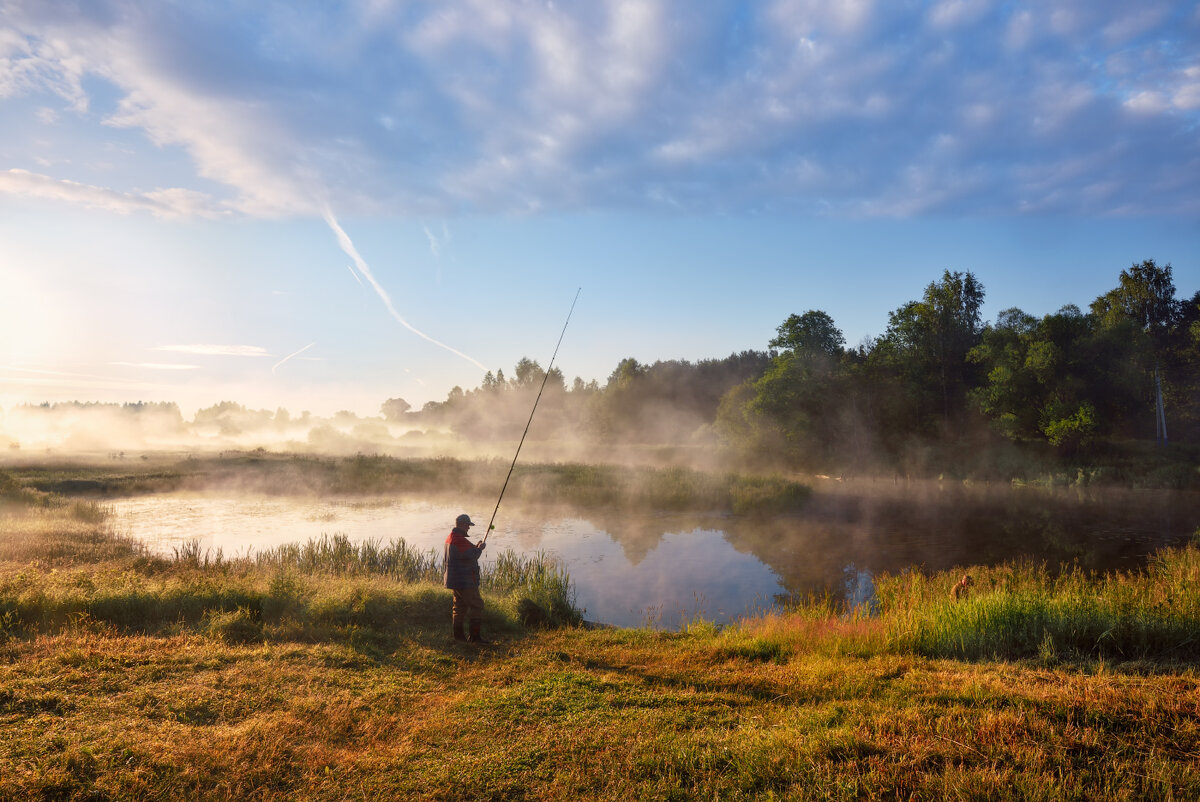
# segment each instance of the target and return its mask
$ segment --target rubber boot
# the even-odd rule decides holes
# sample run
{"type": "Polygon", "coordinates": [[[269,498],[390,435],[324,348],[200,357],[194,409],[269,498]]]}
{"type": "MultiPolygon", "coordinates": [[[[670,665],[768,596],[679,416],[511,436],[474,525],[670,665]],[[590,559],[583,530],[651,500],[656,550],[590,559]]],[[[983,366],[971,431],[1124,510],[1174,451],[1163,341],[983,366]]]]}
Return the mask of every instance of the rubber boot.
{"type": "Polygon", "coordinates": [[[467,638],[464,632],[464,625],[461,619],[455,619],[453,622],[453,636],[456,641],[466,641],[467,638]]]}
{"type": "Polygon", "coordinates": [[[467,639],[469,642],[481,645],[487,645],[491,644],[491,641],[485,639],[480,635],[481,625],[481,621],[470,621],[470,633],[467,639]]]}

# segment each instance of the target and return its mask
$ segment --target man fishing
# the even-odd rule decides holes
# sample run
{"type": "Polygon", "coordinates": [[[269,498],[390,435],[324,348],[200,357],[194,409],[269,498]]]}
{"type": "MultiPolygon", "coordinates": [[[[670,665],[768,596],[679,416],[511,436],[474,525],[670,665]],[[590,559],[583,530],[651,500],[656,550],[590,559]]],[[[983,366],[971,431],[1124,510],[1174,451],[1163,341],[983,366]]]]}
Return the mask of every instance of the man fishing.
{"type": "Polygon", "coordinates": [[[457,516],[455,526],[445,540],[444,566],[444,586],[453,591],[452,622],[454,639],[483,645],[491,642],[482,638],[480,631],[484,606],[479,590],[480,580],[479,558],[487,543],[473,544],[468,538],[469,528],[474,524],[466,513],[457,516]],[[464,633],[464,621],[469,625],[469,635],[464,633]]]}
{"type": "Polygon", "coordinates": [[[501,502],[552,369],[581,289],[577,292],[538,392],[523,434],[520,439],[483,540],[477,546],[468,539],[468,530],[474,524],[466,513],[456,517],[456,525],[445,541],[445,586],[453,591],[452,621],[454,639],[481,644],[489,644],[480,634],[483,610],[483,603],[479,592],[480,574],[478,560],[485,546],[488,534],[492,531],[501,502]],[[469,625],[469,635],[464,635],[463,624],[465,618],[469,625]]]}

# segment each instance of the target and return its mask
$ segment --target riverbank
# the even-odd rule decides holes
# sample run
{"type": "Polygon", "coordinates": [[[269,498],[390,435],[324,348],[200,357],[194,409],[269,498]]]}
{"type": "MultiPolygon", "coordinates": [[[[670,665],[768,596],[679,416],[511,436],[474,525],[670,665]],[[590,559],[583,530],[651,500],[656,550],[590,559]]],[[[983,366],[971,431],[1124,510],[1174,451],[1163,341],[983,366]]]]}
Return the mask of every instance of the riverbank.
{"type": "Polygon", "coordinates": [[[103,506],[40,493],[0,480],[0,798],[487,799],[885,798],[1162,799],[1200,796],[1200,655],[1191,639],[1200,626],[1200,547],[1163,551],[1147,571],[1112,576],[1050,575],[1018,566],[974,571],[973,595],[955,604],[948,597],[957,575],[903,574],[879,580],[877,610],[848,610],[821,600],[721,629],[698,620],[681,633],[579,628],[563,610],[551,629],[522,623],[520,599],[565,591],[549,566],[516,568],[485,587],[491,648],[458,645],[447,637],[447,594],[428,579],[429,566],[395,546],[386,555],[328,541],[239,562],[184,548],[170,558],[153,557],[110,531],[103,506]]]}
{"type": "MultiPolygon", "coordinates": [[[[10,464],[6,471],[26,486],[40,491],[92,498],[181,491],[202,492],[208,491],[295,495],[374,495],[390,493],[422,493],[432,497],[493,499],[513,466],[507,459],[463,460],[452,458],[399,458],[384,456],[323,457],[259,451],[229,452],[213,456],[146,455],[139,460],[109,459],[88,461],[78,458],[10,464]]],[[[624,509],[777,514],[803,509],[811,494],[809,485],[783,476],[700,471],[684,467],[655,467],[558,462],[524,464],[513,468],[505,500],[575,509],[624,509]]]]}

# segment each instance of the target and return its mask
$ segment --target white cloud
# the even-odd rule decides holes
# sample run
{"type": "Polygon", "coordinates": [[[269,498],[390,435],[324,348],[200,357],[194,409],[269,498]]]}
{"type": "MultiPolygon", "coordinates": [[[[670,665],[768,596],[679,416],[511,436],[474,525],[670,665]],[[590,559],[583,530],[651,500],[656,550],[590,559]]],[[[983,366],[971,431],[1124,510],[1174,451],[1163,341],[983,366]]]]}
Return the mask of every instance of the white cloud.
{"type": "Polygon", "coordinates": [[[1172,98],[1172,102],[1175,107],[1187,111],[1191,111],[1200,110],[1200,80],[1193,80],[1193,82],[1182,86],[1176,90],[1172,98]]]}
{"type": "Polygon", "coordinates": [[[1103,32],[1106,39],[1113,44],[1120,44],[1144,34],[1160,26],[1172,10],[1168,3],[1142,1],[1119,10],[1115,18],[1105,26],[1103,32]]]}
{"type": "MultiPolygon", "coordinates": [[[[1016,175],[1108,147],[1096,131],[1131,144],[1124,167],[1085,184],[1124,185],[1123,203],[1150,209],[1179,209],[1181,189],[1145,183],[1167,165],[1200,164],[1194,130],[1199,109],[1196,27],[1174,3],[1075,0],[1054,3],[941,0],[933,4],[876,3],[871,0],[776,0],[766,3],[600,0],[589,4],[497,3],[486,0],[374,0],[345,8],[283,4],[177,6],[101,0],[64,15],[56,5],[11,0],[0,28],[0,99],[30,96],[43,110],[63,101],[54,130],[103,124],[145,138],[195,177],[172,188],[136,189],[114,169],[109,188],[65,161],[71,151],[30,152],[25,162],[60,165],[55,177],[8,172],[3,189],[118,211],[195,216],[235,212],[256,216],[317,215],[328,205],[360,213],[422,217],[494,211],[521,213],[659,203],[684,209],[813,208],[852,210],[895,207],[896,193],[929,193],[906,208],[946,211],[939,183],[958,187],[953,209],[1021,210],[1016,175]],[[953,156],[931,154],[923,145],[943,132],[956,142],[953,156]],[[802,185],[786,179],[804,164],[802,185]]],[[[1105,210],[1103,195],[1073,182],[1055,189],[1063,208],[1086,214],[1105,210]]]]}
{"type": "Polygon", "coordinates": [[[427,225],[423,225],[422,227],[428,241],[431,253],[436,258],[440,258],[440,249],[441,245],[439,240],[431,231],[427,225]]]}
{"type": "Polygon", "coordinates": [[[259,346],[239,345],[190,344],[181,344],[177,345],[171,345],[155,346],[154,350],[201,355],[252,357],[262,357],[273,356],[267,350],[259,346]]]}
{"type": "Polygon", "coordinates": [[[814,31],[828,31],[838,34],[854,33],[863,28],[870,20],[877,5],[871,0],[776,0],[767,11],[767,16],[774,25],[782,26],[785,34],[800,37],[807,36],[814,31]]]}
{"type": "Polygon", "coordinates": [[[208,196],[195,191],[176,188],[143,192],[120,192],[107,188],[83,184],[14,168],[0,172],[0,192],[30,198],[47,199],[100,209],[120,214],[136,212],[148,212],[161,217],[176,217],[189,216],[216,217],[222,213],[208,196]]]}
{"type": "Polygon", "coordinates": [[[1007,22],[1004,32],[1004,43],[1012,51],[1022,50],[1028,46],[1034,37],[1034,22],[1033,15],[1030,11],[1024,10],[1013,14],[1007,22]]]}
{"type": "Polygon", "coordinates": [[[155,370],[173,371],[180,370],[194,370],[200,367],[196,365],[176,363],[136,363],[130,362],[116,361],[109,363],[115,366],[132,367],[144,369],[155,370]]]}
{"type": "Polygon", "coordinates": [[[1161,93],[1153,91],[1143,91],[1130,98],[1125,103],[1126,107],[1135,112],[1143,114],[1159,114],[1170,106],[1169,102],[1161,93]]]}
{"type": "Polygon", "coordinates": [[[0,27],[0,98],[10,97],[34,91],[49,91],[58,96],[76,111],[85,111],[88,106],[88,97],[82,86],[82,78],[86,71],[85,65],[71,54],[60,39],[28,38],[9,28],[0,27]]]}
{"type": "Polygon", "coordinates": [[[978,21],[990,9],[991,3],[986,0],[942,0],[931,9],[929,16],[931,24],[936,28],[945,30],[971,24],[978,21]]]}

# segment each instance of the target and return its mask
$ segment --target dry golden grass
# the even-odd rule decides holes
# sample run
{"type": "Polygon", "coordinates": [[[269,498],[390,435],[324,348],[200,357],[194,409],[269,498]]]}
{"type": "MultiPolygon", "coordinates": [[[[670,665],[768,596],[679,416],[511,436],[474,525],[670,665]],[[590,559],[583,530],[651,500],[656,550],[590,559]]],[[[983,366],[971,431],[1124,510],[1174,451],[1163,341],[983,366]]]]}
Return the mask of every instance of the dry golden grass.
{"type": "Polygon", "coordinates": [[[1200,790],[1200,681],[1192,671],[1137,675],[1101,665],[1050,669],[1006,663],[965,663],[899,655],[833,655],[808,648],[813,629],[799,626],[787,659],[759,660],[730,655],[727,635],[567,630],[513,639],[489,650],[397,639],[380,653],[366,653],[347,643],[268,643],[236,646],[194,634],[165,637],[131,636],[82,626],[65,633],[8,642],[0,674],[0,796],[79,798],[411,799],[899,798],[1194,799],[1200,790]]]}

